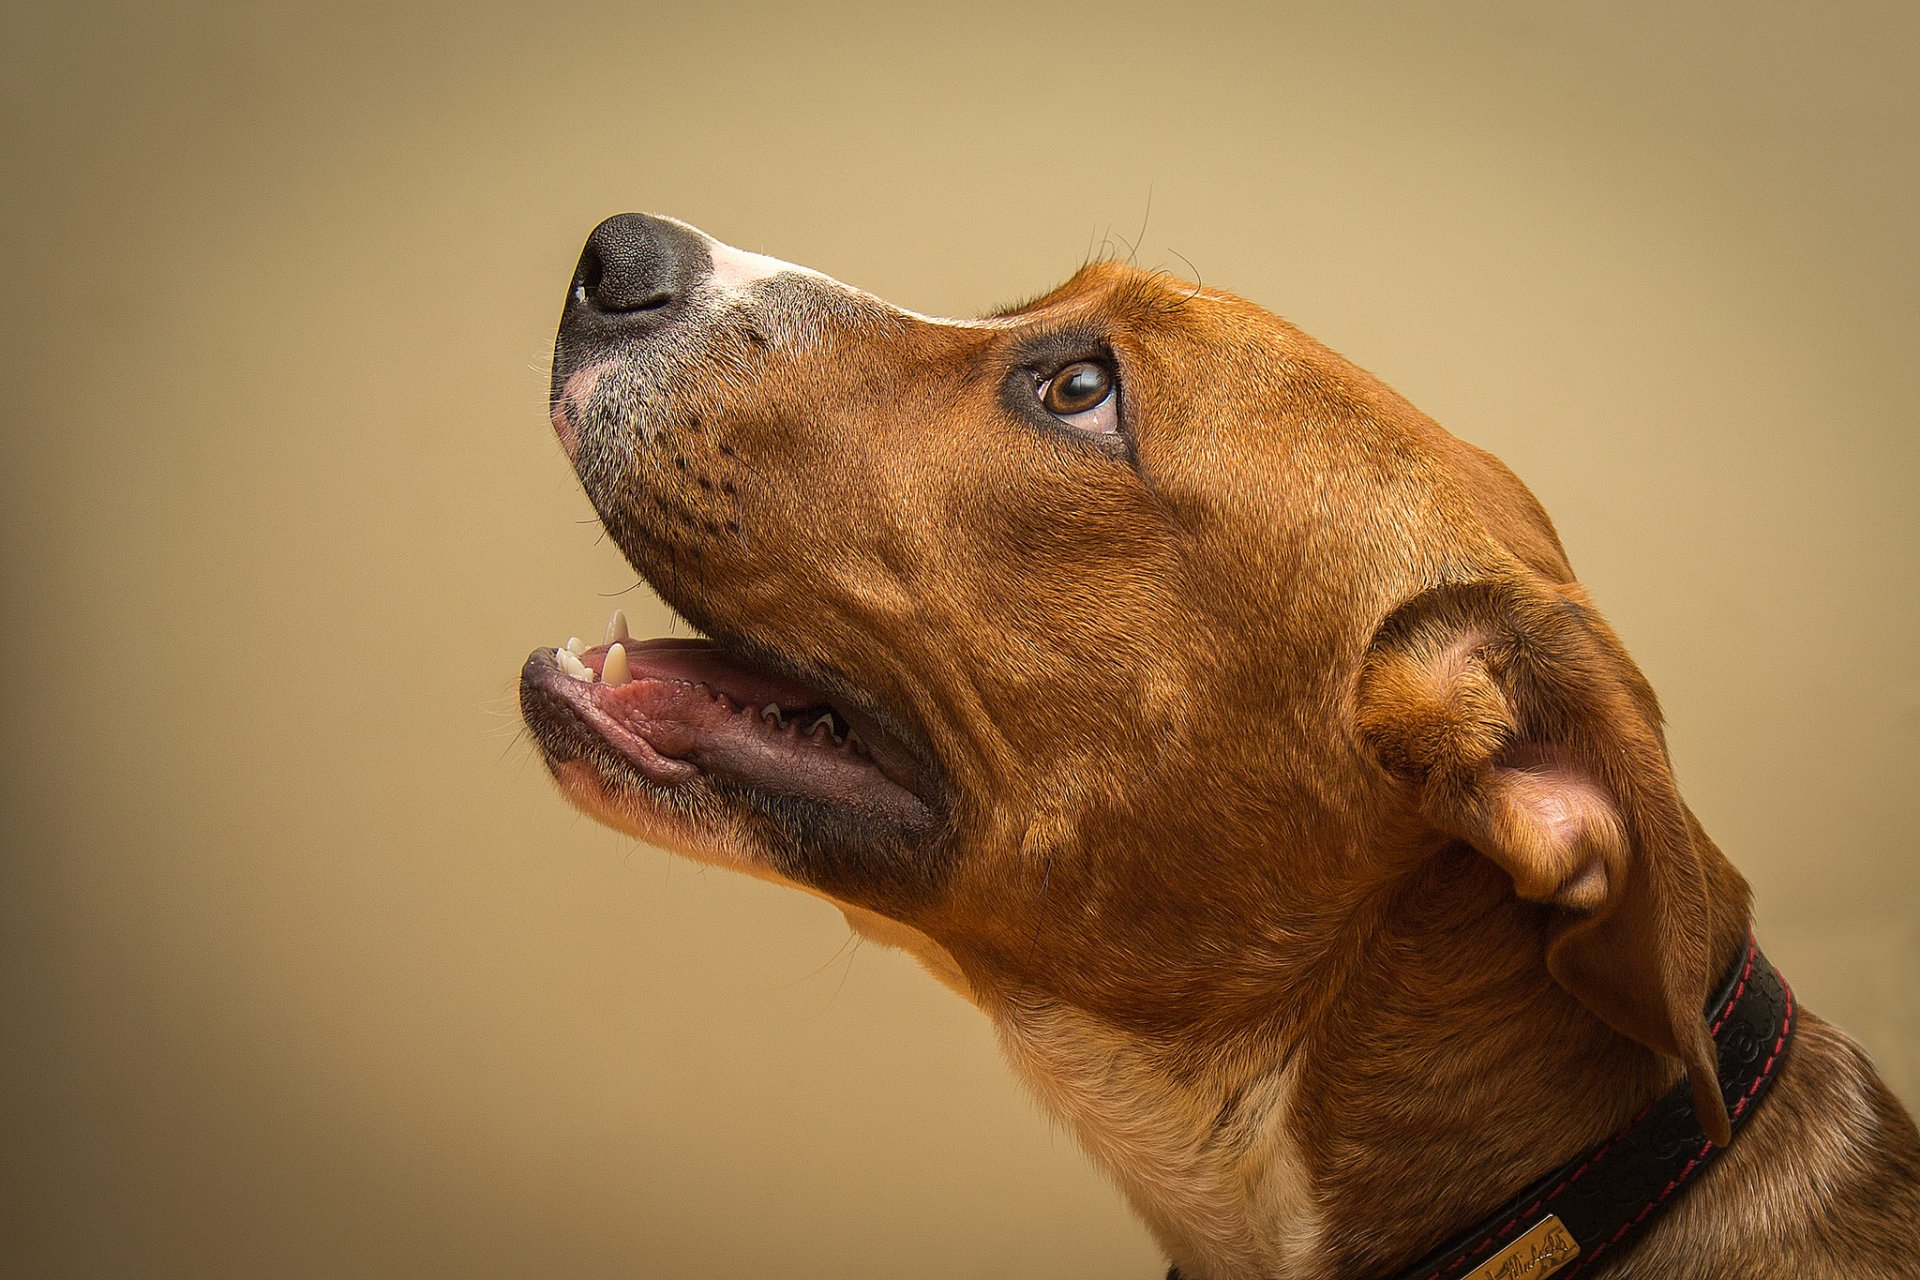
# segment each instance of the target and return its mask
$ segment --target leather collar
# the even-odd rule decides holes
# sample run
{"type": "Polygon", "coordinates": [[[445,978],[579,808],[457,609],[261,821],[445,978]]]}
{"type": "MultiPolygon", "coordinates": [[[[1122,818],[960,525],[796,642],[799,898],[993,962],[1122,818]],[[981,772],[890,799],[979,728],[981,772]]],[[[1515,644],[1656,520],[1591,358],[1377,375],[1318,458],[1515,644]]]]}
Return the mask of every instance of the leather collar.
{"type": "MultiPolygon", "coordinates": [[[[1685,1076],[1614,1135],[1537,1180],[1476,1225],[1388,1280],[1574,1280],[1631,1242],[1721,1151],[1704,1136],[1685,1076]]],[[[1795,1020],[1794,995],[1750,938],[1705,1012],[1718,1052],[1718,1074],[1733,1133],[1737,1136],[1771,1083],[1791,1041],[1795,1020]]],[[[1168,1271],[1168,1280],[1180,1280],[1177,1268],[1168,1271]]]]}

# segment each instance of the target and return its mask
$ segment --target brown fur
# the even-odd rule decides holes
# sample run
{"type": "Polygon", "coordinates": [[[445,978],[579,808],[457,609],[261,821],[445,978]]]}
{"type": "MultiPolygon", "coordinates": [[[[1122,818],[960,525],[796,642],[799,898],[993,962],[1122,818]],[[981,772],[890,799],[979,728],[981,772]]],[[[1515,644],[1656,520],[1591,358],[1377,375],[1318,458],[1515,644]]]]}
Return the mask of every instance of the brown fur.
{"type": "MultiPolygon", "coordinates": [[[[555,410],[608,527],[664,598],[710,633],[843,675],[924,735],[941,778],[938,824],[886,839],[914,873],[882,877],[843,836],[829,847],[694,784],[667,799],[576,760],[555,764],[575,800],[607,820],[695,855],[789,881],[845,905],[857,928],[912,951],[995,1020],[1013,1062],[1111,1171],[1189,1279],[1370,1277],[1406,1263],[1624,1120],[1686,1070],[1722,1133],[1700,1007],[1748,930],[1747,888],[1677,795],[1651,690],[1577,584],[1546,514],[1501,463],[1450,436],[1374,378],[1252,303],[1114,263],[1095,263],[1045,297],[980,325],[929,321],[816,277],[777,276],[718,307],[667,354],[610,358],[555,410]],[[1043,332],[1102,343],[1116,355],[1132,438],[1124,459],[1010,413],[1001,390],[1030,337],[1043,332]]],[[[1770,1097],[1730,1152],[1634,1247],[1597,1270],[1607,1278],[1920,1276],[1920,1137],[1855,1048],[1810,1016],[1770,1097]]]]}

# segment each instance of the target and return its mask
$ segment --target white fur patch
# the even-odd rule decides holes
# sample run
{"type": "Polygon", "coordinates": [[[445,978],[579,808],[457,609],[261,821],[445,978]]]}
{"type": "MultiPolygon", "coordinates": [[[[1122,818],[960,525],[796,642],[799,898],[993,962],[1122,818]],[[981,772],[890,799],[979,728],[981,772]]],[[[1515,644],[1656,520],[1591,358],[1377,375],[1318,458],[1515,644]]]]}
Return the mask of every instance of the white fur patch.
{"type": "Polygon", "coordinates": [[[712,274],[708,277],[707,286],[722,297],[730,300],[744,297],[757,282],[785,275],[807,278],[847,294],[867,300],[898,314],[922,322],[960,328],[999,328],[1012,322],[1004,319],[958,319],[930,316],[895,305],[816,270],[766,255],[733,247],[684,222],[662,215],[649,216],[678,226],[700,237],[706,244],[712,264],[712,274]]]}
{"type": "Polygon", "coordinates": [[[765,255],[738,249],[708,237],[707,243],[714,270],[708,283],[725,293],[738,295],[755,282],[784,274],[803,276],[838,284],[820,272],[765,255]]]}

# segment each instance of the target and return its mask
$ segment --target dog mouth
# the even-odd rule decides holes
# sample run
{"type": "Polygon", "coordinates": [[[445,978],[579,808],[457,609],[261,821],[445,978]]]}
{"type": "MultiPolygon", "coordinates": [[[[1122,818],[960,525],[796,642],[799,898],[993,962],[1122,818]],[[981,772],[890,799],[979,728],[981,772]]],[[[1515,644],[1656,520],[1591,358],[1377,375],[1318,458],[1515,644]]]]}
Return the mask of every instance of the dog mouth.
{"type": "Polygon", "coordinates": [[[584,757],[599,768],[604,780],[671,794],[700,786],[800,799],[900,820],[916,820],[928,812],[930,796],[918,752],[884,714],[850,688],[831,695],[771,666],[777,655],[741,655],[739,647],[709,639],[664,638],[634,641],[617,611],[602,645],[588,646],[578,639],[532,652],[521,672],[522,713],[552,765],[584,757]]]}

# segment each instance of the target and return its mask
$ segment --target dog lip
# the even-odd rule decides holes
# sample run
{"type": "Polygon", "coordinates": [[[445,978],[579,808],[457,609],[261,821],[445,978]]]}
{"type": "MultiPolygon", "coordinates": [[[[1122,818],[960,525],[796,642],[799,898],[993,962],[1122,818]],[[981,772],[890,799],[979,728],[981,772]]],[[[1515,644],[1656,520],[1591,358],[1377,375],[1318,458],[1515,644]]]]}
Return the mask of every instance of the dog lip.
{"type": "Polygon", "coordinates": [[[522,668],[520,699],[523,715],[551,763],[601,754],[598,748],[609,748],[648,781],[669,788],[691,780],[700,771],[691,762],[663,754],[643,735],[634,732],[582,694],[583,683],[563,669],[560,649],[535,649],[522,668]]]}
{"type": "Polygon", "coordinates": [[[563,648],[534,650],[523,667],[520,702],[549,760],[612,752],[651,783],[670,789],[703,776],[828,802],[894,810],[927,806],[907,752],[864,713],[848,710],[818,690],[777,673],[736,661],[708,640],[660,639],[640,642],[625,639],[590,648],[575,642],[563,648]]]}
{"type": "Polygon", "coordinates": [[[896,785],[925,801],[932,800],[928,792],[939,775],[921,736],[852,681],[838,673],[799,663],[775,648],[725,633],[717,633],[711,642],[716,652],[735,665],[792,682],[839,712],[857,733],[875,765],[896,785]]]}

